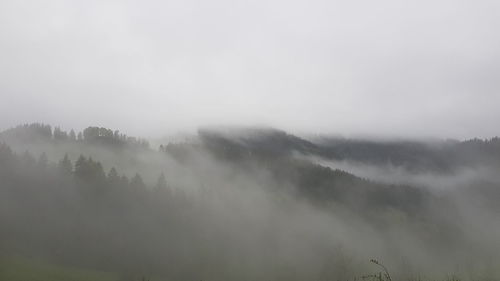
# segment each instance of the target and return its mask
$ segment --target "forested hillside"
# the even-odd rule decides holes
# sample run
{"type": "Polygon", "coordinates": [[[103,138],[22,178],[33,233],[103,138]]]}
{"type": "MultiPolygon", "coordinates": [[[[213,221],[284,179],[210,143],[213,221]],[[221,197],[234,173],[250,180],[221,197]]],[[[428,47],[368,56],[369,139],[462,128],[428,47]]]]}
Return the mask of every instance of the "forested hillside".
{"type": "MultiPolygon", "coordinates": [[[[492,244],[500,229],[498,223],[492,222],[479,233],[474,230],[495,218],[499,210],[495,203],[500,197],[495,179],[486,178],[480,182],[458,182],[454,189],[438,192],[430,186],[384,183],[320,165],[303,155],[333,159],[340,157],[373,164],[389,162],[410,170],[424,163],[438,163],[446,154],[435,153],[436,147],[423,143],[380,143],[355,141],[338,144],[318,144],[274,129],[200,130],[195,141],[162,144],[156,150],[145,140],[126,136],[110,129],[90,127],[80,132],[68,132],[42,124],[29,124],[0,133],[0,249],[5,256],[33,257],[65,266],[113,273],[123,280],[139,280],[144,277],[171,280],[230,280],[244,276],[252,280],[337,280],[354,279],[377,269],[370,266],[369,259],[378,258],[390,267],[393,275],[399,278],[444,278],[449,274],[482,276],[495,274],[493,263],[499,261],[498,248],[492,244]]],[[[446,172],[457,165],[490,164],[494,167],[497,140],[441,143],[439,151],[460,150],[460,155],[470,154],[468,163],[456,159],[447,164],[446,172]],[[492,158],[483,158],[485,152],[492,158]]],[[[433,173],[443,173],[443,166],[437,165],[433,173]]]]}

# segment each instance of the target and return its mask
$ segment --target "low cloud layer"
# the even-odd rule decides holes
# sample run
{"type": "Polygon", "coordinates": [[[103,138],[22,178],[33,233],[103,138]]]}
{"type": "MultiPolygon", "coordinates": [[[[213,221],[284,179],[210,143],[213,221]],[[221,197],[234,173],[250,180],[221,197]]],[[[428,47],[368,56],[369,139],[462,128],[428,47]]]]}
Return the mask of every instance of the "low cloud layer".
{"type": "Polygon", "coordinates": [[[204,125],[218,124],[241,125],[268,125],[298,132],[329,132],[349,135],[423,137],[489,137],[499,134],[495,122],[500,116],[496,107],[500,102],[500,39],[498,33],[500,5],[495,1],[422,1],[410,3],[389,0],[381,2],[303,1],[184,1],[180,2],[134,1],[45,1],[8,1],[0,2],[0,127],[5,128],[24,122],[40,121],[80,129],[91,124],[122,129],[132,134],[157,135],[159,131],[188,130],[204,125]]]}
{"type": "Polygon", "coordinates": [[[335,161],[324,159],[317,157],[304,157],[317,164],[333,169],[337,169],[345,171],[366,179],[388,184],[404,184],[430,188],[441,191],[453,189],[474,183],[482,180],[486,180],[496,183],[500,183],[500,179],[497,174],[494,168],[488,167],[464,167],[456,170],[450,173],[439,173],[435,171],[419,172],[410,171],[404,167],[388,164],[384,165],[378,164],[378,165],[346,160],[340,161],[335,161]]]}

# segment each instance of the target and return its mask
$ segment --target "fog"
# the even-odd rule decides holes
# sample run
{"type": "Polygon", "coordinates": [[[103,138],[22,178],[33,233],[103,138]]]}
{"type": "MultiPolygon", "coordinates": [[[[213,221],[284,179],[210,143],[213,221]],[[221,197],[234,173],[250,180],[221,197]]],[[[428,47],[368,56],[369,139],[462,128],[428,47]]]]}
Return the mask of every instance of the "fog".
{"type": "Polygon", "coordinates": [[[7,1],[0,2],[0,100],[0,128],[5,129],[22,123],[41,122],[59,125],[66,129],[83,129],[89,124],[121,129],[129,134],[156,137],[180,131],[193,131],[203,125],[268,125],[302,133],[334,133],[349,136],[370,136],[459,138],[492,137],[498,134],[495,121],[500,117],[496,106],[500,101],[499,88],[500,42],[498,34],[500,7],[497,1],[422,1],[410,3],[388,0],[380,2],[304,1],[188,1],[87,1],[83,4],[76,1],[7,1]]]}
{"type": "Polygon", "coordinates": [[[247,129],[215,131],[204,131],[186,141],[169,143],[160,150],[115,142],[110,144],[102,137],[79,140],[61,140],[27,134],[32,128],[21,127],[1,134],[2,142],[6,142],[0,150],[0,218],[4,227],[0,235],[2,255],[22,255],[78,268],[102,270],[115,273],[120,280],[140,280],[144,277],[154,280],[231,280],[236,278],[252,280],[352,280],[381,271],[370,259],[380,260],[389,270],[393,280],[444,280],[450,276],[456,276],[464,280],[494,280],[498,275],[500,225],[497,221],[498,179],[482,167],[459,170],[452,174],[439,171],[417,173],[404,167],[328,159],[327,155],[299,154],[293,149],[282,155],[280,150],[287,147],[280,136],[293,137],[265,129],[262,134],[247,129]],[[97,171],[85,174],[77,160],[80,154],[100,162],[107,176],[102,178],[97,171]],[[61,170],[61,160],[66,153],[75,167],[70,171],[61,170]],[[130,178],[124,181],[107,172],[113,167],[130,178]],[[166,186],[160,188],[156,182],[161,172],[166,176],[166,186]],[[139,173],[145,184],[136,181],[134,173],[139,173]],[[41,158],[47,154],[47,165],[41,158]],[[333,167],[325,170],[318,165],[333,167]],[[348,171],[352,176],[336,169],[348,171]]]}
{"type": "MultiPolygon", "coordinates": [[[[317,164],[335,169],[343,170],[363,178],[389,184],[403,184],[414,185],[422,187],[431,188],[437,191],[443,191],[469,185],[482,180],[486,180],[498,183],[500,182],[500,178],[497,173],[495,168],[486,166],[462,168],[452,173],[422,172],[418,172],[410,171],[404,167],[391,164],[383,165],[366,164],[361,162],[345,160],[343,161],[335,161],[314,157],[305,157],[317,164]]],[[[297,156],[300,158],[304,156],[297,156]]]]}
{"type": "Polygon", "coordinates": [[[491,0],[466,1],[426,0],[410,3],[392,0],[374,1],[303,0],[211,1],[70,1],[1,0],[0,13],[0,280],[78,281],[241,280],[498,280],[500,276],[500,206],[500,143],[498,127],[500,96],[500,2],[491,0]]]}

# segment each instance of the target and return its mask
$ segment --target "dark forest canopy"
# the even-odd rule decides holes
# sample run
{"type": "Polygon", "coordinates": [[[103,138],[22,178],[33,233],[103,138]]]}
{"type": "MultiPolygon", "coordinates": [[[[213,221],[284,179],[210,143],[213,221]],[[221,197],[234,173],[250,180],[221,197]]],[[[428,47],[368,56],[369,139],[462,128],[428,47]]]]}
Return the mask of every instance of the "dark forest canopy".
{"type": "Polygon", "coordinates": [[[113,147],[121,147],[127,145],[127,146],[144,148],[145,149],[149,148],[149,144],[146,139],[131,137],[121,133],[117,130],[112,130],[107,128],[91,126],[86,128],[81,132],[76,133],[73,129],[67,132],[57,127],[52,128],[52,126],[41,123],[31,123],[17,126],[6,130],[1,133],[1,138],[8,140],[10,139],[20,142],[45,141],[54,141],[83,142],[109,145],[113,147]]]}
{"type": "MultiPolygon", "coordinates": [[[[213,276],[238,276],[230,273],[240,266],[219,255],[234,255],[232,242],[217,242],[220,238],[231,234],[231,228],[211,228],[208,222],[219,223],[211,210],[211,199],[210,190],[217,191],[214,183],[206,182],[203,191],[203,197],[208,203],[187,195],[180,187],[171,187],[163,173],[159,175],[156,185],[147,186],[138,173],[130,179],[111,168],[106,174],[100,162],[81,155],[73,163],[66,155],[57,162],[48,162],[44,153],[37,159],[28,152],[17,154],[5,144],[0,144],[0,219],[4,231],[0,232],[1,250],[5,253],[39,256],[74,266],[121,272],[131,276],[157,274],[177,280],[190,280],[210,276],[209,269],[197,267],[210,260],[210,265],[221,271],[213,276]],[[214,243],[222,243],[216,252],[200,250],[214,243]],[[200,256],[185,257],[186,246],[191,254],[200,256]]],[[[429,200],[421,191],[409,187],[397,186],[382,187],[347,173],[291,160],[282,160],[265,165],[275,173],[279,181],[293,182],[299,189],[296,199],[309,198],[327,211],[332,202],[344,205],[357,214],[370,210],[374,225],[378,221],[376,213],[382,214],[386,208],[394,208],[409,216],[421,216],[424,204],[429,200]]],[[[328,260],[319,259],[313,268],[309,268],[300,274],[310,274],[335,275],[335,271],[329,271],[328,260]]],[[[265,265],[264,270],[283,276],[288,275],[281,271],[274,272],[265,265]]],[[[277,186],[275,190],[267,190],[277,194],[287,191],[277,186]]],[[[277,206],[284,204],[281,194],[276,199],[277,206]]],[[[430,224],[437,223],[421,217],[420,221],[430,224]]],[[[243,274],[248,275],[249,269],[241,269],[243,274]]]]}
{"type": "Polygon", "coordinates": [[[457,169],[479,165],[492,165],[500,167],[500,138],[496,137],[488,139],[474,139],[462,141],[447,140],[427,142],[421,141],[393,140],[383,141],[352,139],[325,137],[306,139],[295,136],[279,130],[269,129],[253,129],[247,130],[200,130],[198,134],[203,143],[220,154],[229,157],[240,157],[246,155],[259,155],[263,157],[272,157],[288,155],[294,152],[316,155],[327,159],[356,161],[364,163],[377,164],[387,164],[404,167],[415,172],[429,171],[441,173],[446,172],[453,172],[457,169]]]}
{"type": "MultiPolygon", "coordinates": [[[[391,164],[417,171],[421,170],[447,172],[452,171],[458,167],[469,166],[481,164],[496,165],[500,166],[500,138],[496,137],[488,139],[473,139],[462,141],[449,140],[428,142],[410,141],[377,141],[323,137],[315,137],[310,140],[298,137],[279,130],[269,128],[227,129],[199,129],[198,136],[204,145],[215,151],[225,150],[226,156],[240,154],[255,154],[265,157],[284,156],[294,152],[306,154],[314,154],[322,157],[339,160],[350,160],[376,164],[391,164]]],[[[77,133],[73,130],[66,132],[57,127],[39,123],[33,123],[18,126],[4,131],[0,133],[0,139],[9,142],[28,142],[45,141],[82,142],[90,144],[105,145],[116,148],[120,148],[125,146],[144,149],[150,149],[149,143],[146,139],[126,136],[117,130],[100,127],[91,126],[77,133]]],[[[168,144],[160,145],[160,150],[166,149],[168,144]]]]}

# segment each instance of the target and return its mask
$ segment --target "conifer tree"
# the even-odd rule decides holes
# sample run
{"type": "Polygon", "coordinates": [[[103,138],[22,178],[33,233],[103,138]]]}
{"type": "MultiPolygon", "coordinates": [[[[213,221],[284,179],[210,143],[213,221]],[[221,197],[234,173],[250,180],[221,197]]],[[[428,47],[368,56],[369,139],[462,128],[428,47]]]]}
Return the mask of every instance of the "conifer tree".
{"type": "Polygon", "coordinates": [[[59,167],[60,171],[61,171],[66,174],[71,174],[73,171],[73,167],[71,162],[68,156],[68,154],[65,154],[63,159],[59,161],[59,167]]]}
{"type": "Polygon", "coordinates": [[[130,185],[134,188],[140,189],[145,188],[145,185],[143,181],[141,176],[140,176],[137,172],[131,180],[130,185]]]}
{"type": "Polygon", "coordinates": [[[45,152],[43,152],[40,156],[38,160],[37,165],[42,169],[46,169],[48,164],[48,160],[47,156],[45,152]]]}
{"type": "Polygon", "coordinates": [[[115,184],[119,182],[120,178],[115,168],[113,166],[108,173],[107,178],[108,182],[112,184],[115,184]]]}
{"type": "Polygon", "coordinates": [[[162,190],[166,190],[168,188],[164,173],[162,172],[159,177],[157,182],[155,186],[156,189],[160,191],[162,190]]]}
{"type": "Polygon", "coordinates": [[[69,137],[70,141],[76,141],[76,135],[74,130],[72,128],[69,134],[69,137]]]}
{"type": "Polygon", "coordinates": [[[75,163],[74,170],[75,175],[80,178],[85,178],[88,173],[87,162],[86,158],[82,155],[81,154],[75,163]]]}

